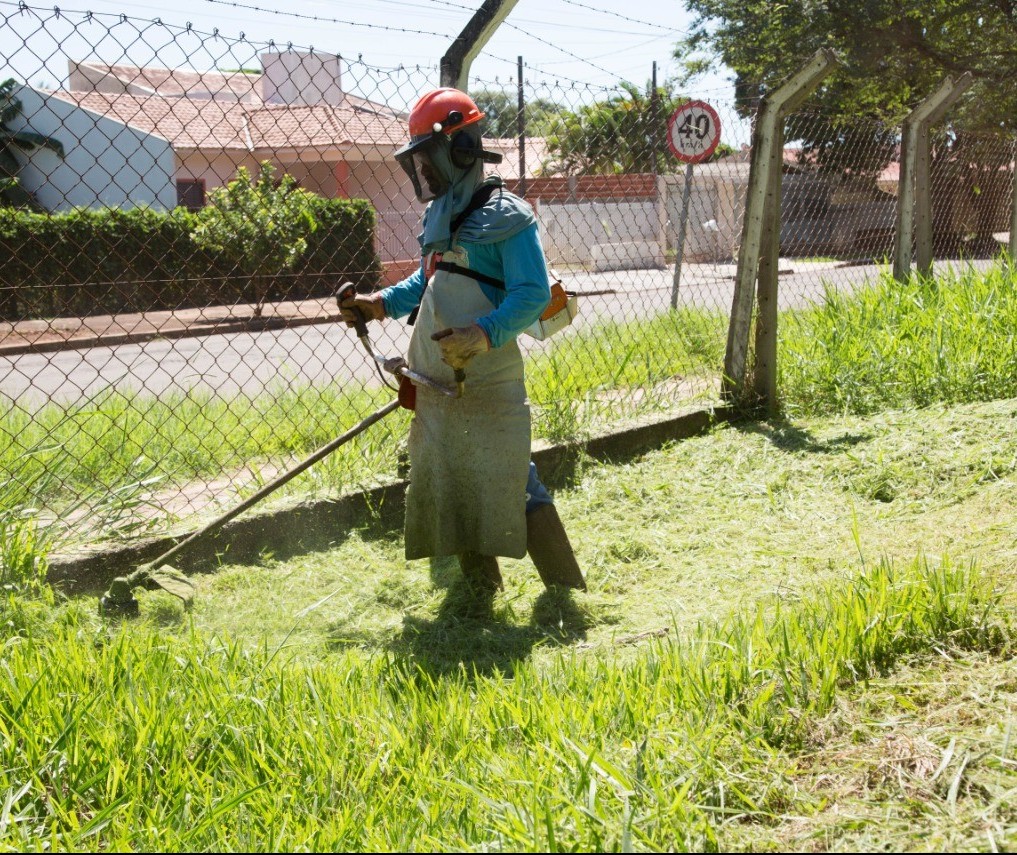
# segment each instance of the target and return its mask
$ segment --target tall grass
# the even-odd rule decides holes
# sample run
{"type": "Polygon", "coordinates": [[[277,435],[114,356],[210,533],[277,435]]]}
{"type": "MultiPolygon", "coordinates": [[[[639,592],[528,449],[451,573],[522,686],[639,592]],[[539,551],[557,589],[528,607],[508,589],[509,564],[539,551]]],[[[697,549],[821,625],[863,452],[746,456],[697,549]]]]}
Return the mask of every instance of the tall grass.
{"type": "Polygon", "coordinates": [[[848,295],[829,290],[822,305],[782,315],[779,388],[789,414],[832,412],[864,414],[888,408],[980,401],[1017,396],[1017,287],[1014,264],[1005,257],[987,272],[969,266],[929,277],[915,275],[901,283],[885,273],[877,287],[848,295]]]}
{"type": "Polygon", "coordinates": [[[534,434],[555,441],[566,440],[617,421],[674,408],[682,396],[676,393],[673,382],[689,378],[716,377],[722,364],[727,323],[723,313],[704,310],[683,309],[642,320],[610,321],[574,332],[549,351],[532,358],[527,366],[527,386],[535,407],[534,434]]]}
{"type": "Polygon", "coordinates": [[[37,606],[47,607],[53,604],[52,591],[46,582],[48,563],[49,538],[40,529],[32,509],[15,510],[4,507],[14,505],[5,495],[16,487],[9,485],[0,485],[0,641],[26,631],[40,614],[37,606]]]}
{"type": "Polygon", "coordinates": [[[569,654],[544,672],[521,662],[511,678],[429,671],[425,662],[380,655],[366,661],[358,651],[315,664],[284,660],[279,649],[249,650],[229,641],[171,637],[138,626],[97,635],[70,616],[51,633],[8,646],[0,688],[0,763],[4,771],[0,840],[11,849],[313,851],[718,849],[725,823],[769,823],[809,801],[794,791],[790,756],[842,687],[879,673],[909,655],[947,647],[987,647],[1002,638],[993,623],[994,596],[973,567],[931,566],[920,558],[899,571],[887,562],[865,570],[855,583],[830,589],[767,620],[760,615],[702,627],[686,643],[661,643],[631,661],[569,654]]]}

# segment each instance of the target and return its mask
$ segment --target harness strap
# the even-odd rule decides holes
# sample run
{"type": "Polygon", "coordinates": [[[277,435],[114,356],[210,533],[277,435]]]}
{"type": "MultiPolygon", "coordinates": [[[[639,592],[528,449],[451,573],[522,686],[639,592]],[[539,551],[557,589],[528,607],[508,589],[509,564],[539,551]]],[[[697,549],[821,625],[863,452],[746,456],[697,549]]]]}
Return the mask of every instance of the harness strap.
{"type": "MultiPolygon", "coordinates": [[[[474,193],[467,207],[454,218],[450,224],[450,232],[455,235],[470,215],[486,205],[496,190],[502,190],[502,184],[500,183],[482,186],[474,193]]],[[[438,262],[435,268],[448,271],[453,267],[457,268],[454,272],[460,272],[465,275],[477,278],[484,275],[451,264],[444,266],[444,262],[438,262]]],[[[419,313],[420,302],[411,312],[407,319],[407,324],[411,326],[415,324],[416,319],[419,313]]],[[[504,283],[497,280],[492,279],[486,283],[504,289],[504,283]]],[[[421,303],[428,284],[426,279],[421,293],[421,303]]],[[[490,277],[485,277],[482,281],[487,281],[490,277]]]]}
{"type": "Polygon", "coordinates": [[[474,270],[451,262],[440,261],[435,264],[436,269],[458,274],[468,277],[501,290],[505,290],[505,282],[474,270]]]}

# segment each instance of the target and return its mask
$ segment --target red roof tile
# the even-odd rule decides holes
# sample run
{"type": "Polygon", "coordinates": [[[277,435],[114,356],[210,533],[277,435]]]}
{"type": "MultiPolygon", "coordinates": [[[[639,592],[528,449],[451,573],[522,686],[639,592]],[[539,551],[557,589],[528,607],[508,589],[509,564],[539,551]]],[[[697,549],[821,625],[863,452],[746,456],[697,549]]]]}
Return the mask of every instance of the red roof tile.
{"type": "Polygon", "coordinates": [[[325,148],[333,146],[398,146],[405,142],[405,126],[402,120],[391,114],[385,115],[350,104],[305,106],[268,105],[187,98],[92,92],[55,91],[51,94],[98,114],[108,116],[138,129],[164,138],[177,148],[254,150],[288,148],[325,148]]]}

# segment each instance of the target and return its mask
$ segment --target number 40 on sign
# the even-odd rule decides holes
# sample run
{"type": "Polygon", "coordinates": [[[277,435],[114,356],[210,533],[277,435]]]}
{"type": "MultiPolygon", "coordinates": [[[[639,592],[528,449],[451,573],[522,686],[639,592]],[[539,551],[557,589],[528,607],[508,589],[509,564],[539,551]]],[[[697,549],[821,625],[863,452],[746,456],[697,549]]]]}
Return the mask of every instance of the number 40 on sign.
{"type": "Polygon", "coordinates": [[[712,156],[720,140],[721,126],[717,112],[706,102],[695,100],[684,104],[673,113],[668,124],[668,141],[671,151],[680,161],[690,164],[703,162],[712,156]]]}

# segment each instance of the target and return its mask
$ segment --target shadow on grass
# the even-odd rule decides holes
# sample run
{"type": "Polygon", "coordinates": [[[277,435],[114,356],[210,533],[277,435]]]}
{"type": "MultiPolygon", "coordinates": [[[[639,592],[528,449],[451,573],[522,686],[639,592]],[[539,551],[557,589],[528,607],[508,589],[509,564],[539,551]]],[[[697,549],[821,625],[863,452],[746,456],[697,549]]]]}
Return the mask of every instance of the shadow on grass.
{"type": "Polygon", "coordinates": [[[567,646],[584,640],[590,623],[588,613],[575,601],[571,592],[558,589],[543,592],[535,601],[530,621],[526,624],[513,622],[511,605],[500,605],[498,599],[469,593],[462,587],[461,579],[446,585],[447,593],[433,618],[404,617],[402,630],[388,647],[394,654],[412,659],[416,666],[433,677],[464,675],[469,679],[497,674],[511,678],[521,662],[528,658],[535,647],[553,645],[567,646]]]}
{"type": "Polygon", "coordinates": [[[732,423],[735,429],[745,433],[760,435],[770,441],[775,447],[785,451],[804,452],[823,454],[833,454],[871,440],[872,433],[857,434],[847,433],[827,440],[819,441],[808,431],[787,421],[778,421],[760,422],[743,421],[732,423]]]}

